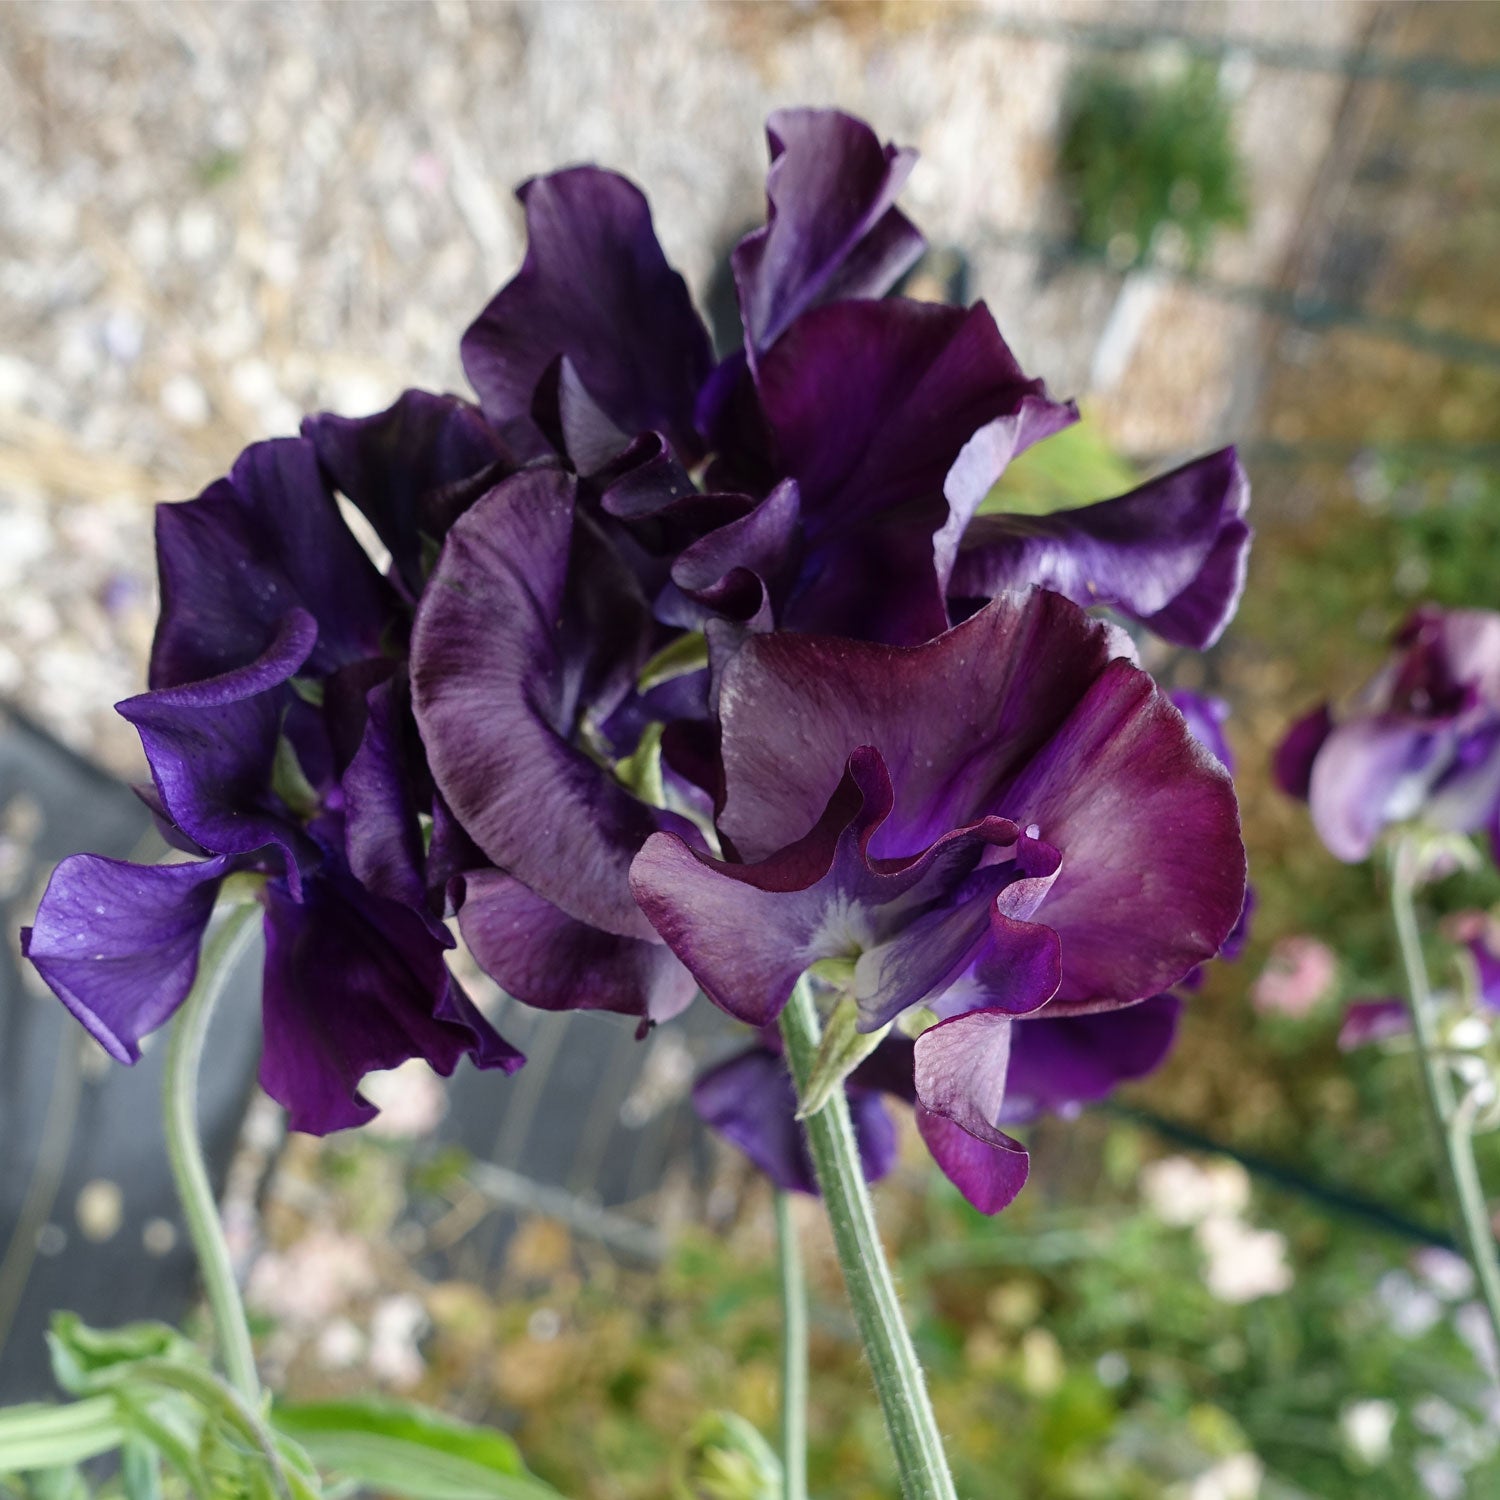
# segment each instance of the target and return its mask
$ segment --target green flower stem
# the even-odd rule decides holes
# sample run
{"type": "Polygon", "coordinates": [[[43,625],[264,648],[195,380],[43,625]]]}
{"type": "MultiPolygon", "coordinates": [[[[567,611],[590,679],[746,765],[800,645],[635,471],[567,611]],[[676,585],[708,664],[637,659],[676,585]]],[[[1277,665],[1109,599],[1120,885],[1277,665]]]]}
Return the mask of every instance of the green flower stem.
{"type": "MultiPolygon", "coordinates": [[[[855,1318],[870,1365],[906,1500],[956,1500],[956,1494],[922,1371],[906,1327],[892,1277],[878,1233],[844,1090],[836,1089],[824,1108],[805,1121],[811,1153],[855,1318]]],[[[819,1050],[821,1030],[809,980],[803,975],[781,1015],[781,1032],[799,1096],[805,1091],[819,1050]]]]}
{"type": "Polygon", "coordinates": [[[806,1458],[807,1450],[808,1361],[807,1305],[803,1268],[789,1194],[775,1193],[775,1208],[783,1316],[783,1372],[781,1398],[783,1500],[807,1500],[806,1458]]]}
{"type": "Polygon", "coordinates": [[[1427,1108],[1458,1225],[1460,1242],[1472,1267],[1500,1349],[1500,1267],[1487,1203],[1473,1152],[1473,1096],[1460,1102],[1455,1095],[1452,1075],[1442,1056],[1433,1016],[1432,993],[1424,959],[1414,901],[1419,855],[1415,842],[1408,837],[1397,844],[1392,862],[1391,909],[1407,979],[1414,1040],[1427,1108]]]}
{"type": "Polygon", "coordinates": [[[257,1410],[262,1396],[247,1322],[199,1138],[197,1113],[198,1083],[204,1043],[211,1016],[227,980],[253,933],[260,913],[259,904],[248,902],[223,909],[201,955],[196,981],[173,1023],[166,1065],[163,1094],[165,1140],[174,1180],[205,1288],[222,1364],[232,1389],[257,1410]]]}

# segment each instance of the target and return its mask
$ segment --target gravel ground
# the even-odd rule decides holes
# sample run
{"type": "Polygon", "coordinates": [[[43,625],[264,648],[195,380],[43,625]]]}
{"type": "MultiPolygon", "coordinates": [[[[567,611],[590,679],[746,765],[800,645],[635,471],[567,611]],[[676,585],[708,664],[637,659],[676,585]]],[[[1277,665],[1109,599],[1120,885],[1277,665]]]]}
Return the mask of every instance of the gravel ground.
{"type": "MultiPolygon", "coordinates": [[[[71,744],[128,775],[140,767],[133,736],[107,705],[140,688],[153,613],[150,504],[197,493],[251,438],[292,431],[303,409],[375,410],[411,383],[462,389],[456,337],[518,261],[523,247],[511,187],[527,175],[579,158],[620,167],[648,187],[668,253],[698,289],[760,206],[763,116],[778,104],[839,102],[924,154],[904,202],[936,242],[962,245],[971,258],[972,292],[988,297],[1024,361],[1064,392],[1083,390],[1121,282],[1093,266],[1042,275],[1028,238],[1057,230],[1049,173],[1063,84],[1086,50],[1057,30],[1120,18],[1101,3],[968,5],[455,4],[11,4],[0,8],[0,692],[71,744]]],[[[1214,440],[1242,379],[1254,315],[1171,286],[1151,296],[1139,335],[1095,409],[1127,450],[1162,455],[1214,440]]],[[[1336,75],[1271,68],[1248,53],[1230,59],[1253,204],[1251,228],[1217,250],[1214,273],[1251,282],[1277,279],[1326,152],[1343,87],[1336,75]]],[[[1136,5],[1129,22],[1336,49],[1355,45],[1371,7],[1348,3],[1136,5]]]]}

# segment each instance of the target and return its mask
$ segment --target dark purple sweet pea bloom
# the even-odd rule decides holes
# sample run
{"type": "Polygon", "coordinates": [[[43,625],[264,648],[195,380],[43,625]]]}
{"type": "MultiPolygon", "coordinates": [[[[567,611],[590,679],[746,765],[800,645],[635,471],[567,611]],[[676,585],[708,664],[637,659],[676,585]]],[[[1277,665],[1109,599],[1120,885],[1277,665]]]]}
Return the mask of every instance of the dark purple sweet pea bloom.
{"type": "MultiPolygon", "coordinates": [[[[289,1110],[293,1128],[319,1134],[367,1121],[376,1111],[358,1092],[361,1077],[419,1056],[446,1074],[467,1054],[480,1067],[514,1071],[524,1059],[493,1032],[448,972],[444,956],[451,947],[423,843],[420,814],[432,807],[431,785],[413,727],[401,655],[409,627],[403,589],[390,587],[346,529],[311,440],[256,445],[200,498],[156,511],[162,609],[151,666],[152,690],[117,706],[139,731],[153,782],[145,795],[171,844],[199,858],[189,864],[139,865],[79,854],[58,864],[22,945],[45,981],[115,1059],[136,1061],[142,1037],[165,1023],[190,991],[213,903],[228,874],[255,875],[266,913],[261,1084],[289,1110]]],[[[382,477],[389,496],[405,483],[393,462],[382,477]]]]}
{"type": "Polygon", "coordinates": [[[1086,1015],[1151,999],[1219,950],[1242,908],[1245,864],[1230,781],[1143,672],[1114,653],[1115,636],[1056,594],[1004,595],[964,624],[915,649],[781,633],[751,639],[725,669],[720,704],[725,791],[717,828],[736,860],[718,861],[669,832],[652,836],[631,868],[640,907],[717,1004],[753,1026],[773,1021],[801,972],[825,959],[848,962],[862,1030],[874,1031],[921,1006],[939,1019],[917,1039],[913,1060],[919,1126],[942,1166],[976,1204],[992,1211],[1010,1200],[1024,1178],[1024,1152],[999,1130],[1015,1018],[1048,1007],[1049,1016],[1086,1015]]]}
{"type": "Polygon", "coordinates": [[[1308,801],[1316,830],[1334,856],[1351,863],[1367,858],[1386,827],[1412,821],[1440,831],[1466,833],[1487,830],[1494,839],[1500,814],[1500,614],[1477,610],[1442,610],[1429,606],[1415,612],[1395,635],[1393,656],[1344,712],[1323,705],[1292,726],[1276,755],[1275,774],[1284,791],[1308,801]]]}

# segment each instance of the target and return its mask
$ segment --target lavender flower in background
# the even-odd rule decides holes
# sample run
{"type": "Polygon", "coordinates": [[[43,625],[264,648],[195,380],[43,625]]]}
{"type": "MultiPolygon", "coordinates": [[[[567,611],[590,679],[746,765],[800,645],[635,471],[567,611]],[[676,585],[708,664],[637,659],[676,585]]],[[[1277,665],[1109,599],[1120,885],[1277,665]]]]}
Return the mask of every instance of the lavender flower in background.
{"type": "Polygon", "coordinates": [[[1275,758],[1275,777],[1285,792],[1308,802],[1314,825],[1330,852],[1349,863],[1367,858],[1385,829],[1408,822],[1446,833],[1500,832],[1500,614],[1478,610],[1443,610],[1430,606],[1415,611],[1395,635],[1391,658],[1345,710],[1322,705],[1297,722],[1284,739],[1275,758]]]}

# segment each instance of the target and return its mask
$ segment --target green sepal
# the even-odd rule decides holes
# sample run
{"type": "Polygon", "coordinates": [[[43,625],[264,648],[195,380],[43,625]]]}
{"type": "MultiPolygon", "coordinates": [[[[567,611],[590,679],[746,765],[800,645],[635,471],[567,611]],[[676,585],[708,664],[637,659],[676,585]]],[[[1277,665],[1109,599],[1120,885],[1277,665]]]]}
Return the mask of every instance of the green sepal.
{"type": "Polygon", "coordinates": [[[820,1112],[857,1066],[874,1051],[890,1032],[893,1023],[887,1023],[873,1032],[858,1031],[859,1011],[853,997],[845,994],[839,1000],[829,1020],[799,1105],[796,1119],[805,1120],[820,1112]]]}

